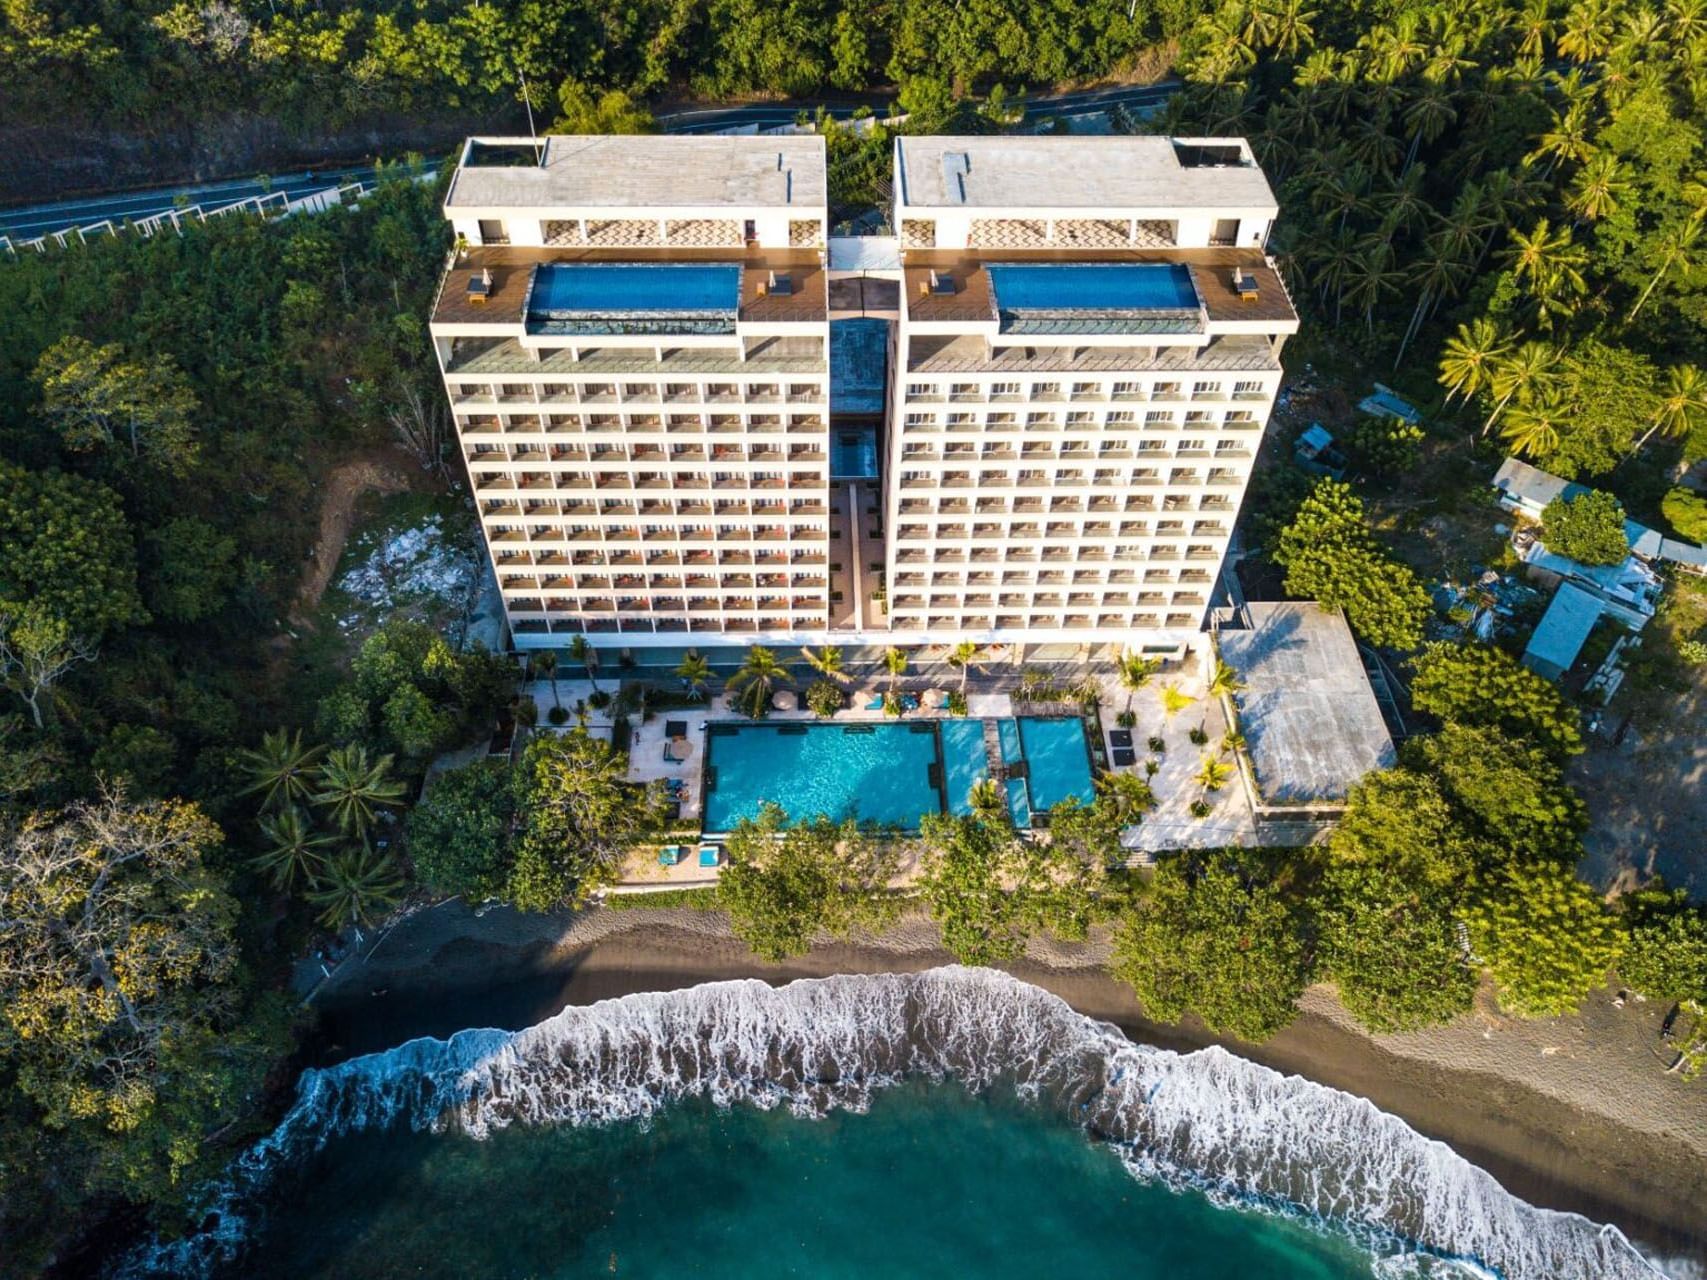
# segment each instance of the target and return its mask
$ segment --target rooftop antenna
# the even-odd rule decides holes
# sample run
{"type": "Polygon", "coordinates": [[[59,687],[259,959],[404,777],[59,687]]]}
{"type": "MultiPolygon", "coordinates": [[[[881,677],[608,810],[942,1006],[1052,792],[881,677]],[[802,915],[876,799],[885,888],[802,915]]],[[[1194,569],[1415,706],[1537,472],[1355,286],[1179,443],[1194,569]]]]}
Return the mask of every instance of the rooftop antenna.
{"type": "Polygon", "coordinates": [[[537,134],[531,109],[531,101],[525,79],[525,72],[518,66],[518,75],[527,112],[530,134],[530,138],[537,140],[537,134]]]}

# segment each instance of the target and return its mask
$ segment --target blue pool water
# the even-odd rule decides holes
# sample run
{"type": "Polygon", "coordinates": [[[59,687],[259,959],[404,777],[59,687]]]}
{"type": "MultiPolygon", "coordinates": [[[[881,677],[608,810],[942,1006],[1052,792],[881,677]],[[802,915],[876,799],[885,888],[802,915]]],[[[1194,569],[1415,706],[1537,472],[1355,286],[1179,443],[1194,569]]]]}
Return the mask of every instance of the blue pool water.
{"type": "Polygon", "coordinates": [[[989,776],[983,737],[983,721],[978,719],[942,720],[940,727],[948,807],[951,814],[964,815],[972,812],[968,797],[974,783],[989,776]]]}
{"type": "Polygon", "coordinates": [[[1197,309],[1198,299],[1187,268],[1179,264],[1149,263],[1145,264],[1067,264],[990,266],[988,270],[998,310],[1054,311],[1103,310],[1197,309]]]}
{"type": "Polygon", "coordinates": [[[839,429],[833,433],[831,448],[831,476],[838,479],[876,478],[877,472],[875,428],[854,430],[839,429]]]}
{"type": "Polygon", "coordinates": [[[707,737],[707,767],[715,781],[704,799],[704,826],[709,832],[728,832],[740,819],[756,817],[765,801],[779,803],[794,818],[824,814],[836,820],[848,816],[916,830],[923,814],[941,812],[940,792],[930,777],[938,755],[935,728],[927,722],[852,725],[818,724],[713,726],[707,737]]]}
{"type": "Polygon", "coordinates": [[[1029,771],[1030,804],[1035,812],[1046,810],[1071,797],[1088,804],[1093,798],[1092,778],[1083,722],[1076,718],[1020,718],[1019,733],[1029,771]]]}
{"type": "Polygon", "coordinates": [[[537,266],[528,310],[536,316],[582,313],[593,314],[632,311],[731,313],[739,310],[740,270],[739,266],[696,264],[558,264],[544,264],[537,266]]]}

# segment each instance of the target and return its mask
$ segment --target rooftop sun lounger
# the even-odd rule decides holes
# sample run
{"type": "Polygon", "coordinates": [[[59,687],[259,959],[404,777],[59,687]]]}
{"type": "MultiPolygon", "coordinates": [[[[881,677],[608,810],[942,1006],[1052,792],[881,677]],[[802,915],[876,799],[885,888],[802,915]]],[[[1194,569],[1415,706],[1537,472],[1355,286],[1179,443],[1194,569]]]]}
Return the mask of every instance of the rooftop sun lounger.
{"type": "Polygon", "coordinates": [[[1134,750],[1127,748],[1117,748],[1112,753],[1113,762],[1115,766],[1133,766],[1136,762],[1136,754],[1134,750]]]}

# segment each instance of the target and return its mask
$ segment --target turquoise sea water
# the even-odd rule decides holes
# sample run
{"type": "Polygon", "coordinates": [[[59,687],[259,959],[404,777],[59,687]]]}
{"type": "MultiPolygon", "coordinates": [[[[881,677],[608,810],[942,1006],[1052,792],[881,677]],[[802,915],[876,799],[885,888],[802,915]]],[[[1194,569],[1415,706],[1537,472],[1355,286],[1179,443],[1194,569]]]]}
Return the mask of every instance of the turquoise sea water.
{"type": "Polygon", "coordinates": [[[1112,1152],[1010,1095],[974,1097],[956,1086],[916,1083],[877,1094],[867,1115],[840,1113],[815,1121],[741,1105],[723,1112],[701,1101],[669,1109],[650,1125],[511,1129],[480,1142],[461,1135],[370,1135],[336,1141],[312,1165],[273,1220],[243,1273],[269,1277],[677,1277],[960,1277],[1120,1276],[1138,1280],[1224,1280],[1235,1276],[1327,1280],[1370,1276],[1369,1258],[1347,1243],[1275,1217],[1217,1209],[1199,1195],[1175,1193],[1132,1179],[1112,1152]]]}

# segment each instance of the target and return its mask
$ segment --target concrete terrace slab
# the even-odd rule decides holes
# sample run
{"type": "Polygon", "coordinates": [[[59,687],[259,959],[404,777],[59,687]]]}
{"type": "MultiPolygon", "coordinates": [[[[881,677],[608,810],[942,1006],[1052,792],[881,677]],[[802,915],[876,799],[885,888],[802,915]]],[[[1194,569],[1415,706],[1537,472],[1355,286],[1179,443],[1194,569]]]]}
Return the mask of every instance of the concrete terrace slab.
{"type": "Polygon", "coordinates": [[[1003,135],[986,137],[898,137],[903,203],[911,207],[1047,208],[1106,210],[1147,209],[1277,209],[1275,195],[1243,142],[1235,139],[1241,163],[1194,166],[1182,161],[1182,150],[1173,139],[1158,136],[1066,137],[1030,138],[1003,135]]]}
{"type": "Polygon", "coordinates": [[[1263,800],[1271,804],[1305,804],[1342,801],[1357,780],[1370,771],[1392,765],[1397,755],[1344,617],[1310,602],[1251,602],[1248,607],[1253,626],[1249,631],[1222,630],[1219,637],[1222,658],[1238,671],[1247,688],[1238,696],[1240,729],[1245,734],[1263,800]]]}
{"type": "Polygon", "coordinates": [[[737,207],[822,208],[828,200],[823,138],[817,136],[613,135],[546,137],[539,166],[498,166],[466,165],[459,168],[446,198],[446,209],[531,208],[604,208],[737,207]]]}

